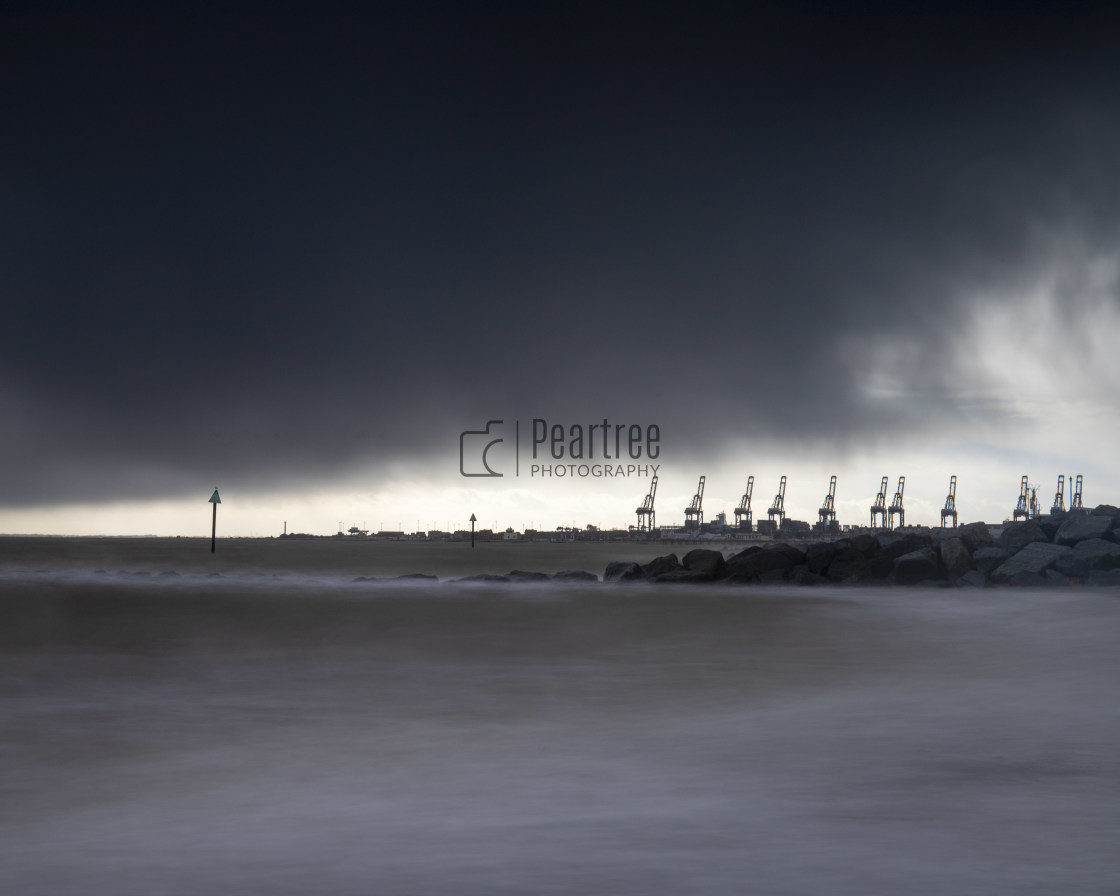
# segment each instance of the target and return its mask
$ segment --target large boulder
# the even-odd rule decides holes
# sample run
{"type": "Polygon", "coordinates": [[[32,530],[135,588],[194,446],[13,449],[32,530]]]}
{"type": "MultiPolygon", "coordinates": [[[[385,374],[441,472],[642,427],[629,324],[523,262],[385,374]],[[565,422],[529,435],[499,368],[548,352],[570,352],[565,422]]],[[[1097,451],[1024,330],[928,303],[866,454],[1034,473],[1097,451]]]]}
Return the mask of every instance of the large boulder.
{"type": "Polygon", "coordinates": [[[1032,542],[1005,561],[990,574],[991,581],[998,583],[1022,584],[1026,576],[1042,577],[1046,570],[1054,568],[1061,558],[1071,553],[1071,548],[1044,542],[1032,542]]]}
{"type": "Polygon", "coordinates": [[[806,566],[808,571],[814,575],[823,576],[827,570],[830,563],[846,548],[850,546],[850,542],[846,539],[834,541],[813,543],[806,548],[806,566]]]}
{"type": "Polygon", "coordinates": [[[1095,570],[1090,573],[1086,584],[1093,586],[1111,586],[1120,587],[1120,569],[1111,569],[1109,570],[1095,570]]]}
{"type": "Polygon", "coordinates": [[[934,581],[942,578],[941,569],[939,564],[937,550],[931,545],[899,556],[893,562],[893,570],[895,583],[901,585],[910,585],[928,581],[934,581]]]}
{"type": "Polygon", "coordinates": [[[1055,567],[1057,571],[1066,576],[1087,579],[1092,571],[1120,568],[1120,544],[1098,538],[1094,538],[1078,542],[1071,549],[1069,555],[1063,556],[1055,567]]]}
{"type": "Polygon", "coordinates": [[[713,576],[709,571],[689,570],[682,567],[661,573],[654,577],[654,581],[658,583],[681,584],[688,584],[713,581],[713,576]]]}
{"type": "Polygon", "coordinates": [[[544,573],[532,571],[514,570],[506,574],[510,581],[517,582],[550,581],[550,576],[544,573]]]}
{"type": "Polygon", "coordinates": [[[1033,520],[1043,531],[1048,541],[1053,542],[1058,530],[1068,517],[1068,512],[1060,512],[1041,516],[1033,520]]]}
{"type": "Polygon", "coordinates": [[[976,570],[970,570],[963,575],[960,579],[960,584],[964,586],[976,588],[983,588],[987,586],[987,581],[986,577],[976,570]]]}
{"type": "Polygon", "coordinates": [[[986,577],[1010,557],[1010,553],[1002,548],[994,547],[987,547],[976,550],[972,555],[973,564],[978,572],[986,577]]]}
{"type": "Polygon", "coordinates": [[[1082,514],[1072,514],[1062,525],[1058,530],[1055,539],[1055,544],[1071,546],[1081,541],[1091,539],[1101,539],[1112,540],[1113,519],[1110,515],[1082,514]]]}
{"type": "Polygon", "coordinates": [[[941,565],[946,578],[950,581],[956,581],[973,568],[973,564],[971,554],[960,537],[951,537],[942,541],[939,545],[939,550],[941,565]]]}
{"type": "Polygon", "coordinates": [[[562,570],[557,572],[552,576],[553,580],[565,582],[576,582],[580,581],[593,582],[599,582],[599,577],[590,572],[582,570],[562,570]]]}
{"type": "Polygon", "coordinates": [[[869,560],[867,566],[868,575],[873,579],[886,579],[895,569],[894,561],[907,554],[932,546],[932,538],[928,534],[908,533],[903,534],[887,533],[880,533],[875,536],[880,548],[869,560]]]}
{"type": "Polygon", "coordinates": [[[780,542],[768,545],[760,550],[753,551],[749,548],[727,560],[725,564],[726,577],[741,581],[763,578],[767,573],[780,572],[784,577],[805,560],[805,553],[796,547],[780,542]]]}
{"type": "Polygon", "coordinates": [[[829,584],[829,580],[823,576],[812,572],[806,563],[795,567],[793,571],[789,576],[789,581],[793,584],[801,586],[825,585],[829,584]]]}
{"type": "Polygon", "coordinates": [[[974,522],[957,528],[955,533],[963,542],[970,554],[982,548],[993,546],[993,540],[990,528],[985,522],[974,522]]]}
{"type": "Polygon", "coordinates": [[[1046,542],[1050,541],[1041,527],[1034,521],[1021,521],[1007,524],[995,542],[995,546],[1002,548],[1013,555],[1029,544],[1037,542],[1046,542]]]}
{"type": "Polygon", "coordinates": [[[1095,507],[1090,513],[1095,516],[1105,516],[1111,518],[1112,522],[1114,528],[1120,527],[1120,509],[1112,505],[1102,504],[1095,507]]]}
{"type": "Polygon", "coordinates": [[[668,555],[659,557],[642,566],[642,570],[646,577],[653,579],[660,575],[679,570],[682,568],[675,552],[668,555]]]}
{"type": "Polygon", "coordinates": [[[683,557],[682,564],[685,569],[692,572],[702,573],[713,579],[722,577],[725,571],[725,561],[721,551],[699,548],[690,551],[683,557]]]}
{"type": "Polygon", "coordinates": [[[603,582],[618,582],[644,580],[646,576],[638,564],[630,561],[613,561],[607,564],[603,577],[603,582]]]}
{"type": "Polygon", "coordinates": [[[858,582],[867,580],[870,576],[868,570],[869,559],[879,550],[879,543],[870,533],[862,533],[836,543],[842,546],[839,552],[831,559],[825,574],[831,582],[858,582]]]}

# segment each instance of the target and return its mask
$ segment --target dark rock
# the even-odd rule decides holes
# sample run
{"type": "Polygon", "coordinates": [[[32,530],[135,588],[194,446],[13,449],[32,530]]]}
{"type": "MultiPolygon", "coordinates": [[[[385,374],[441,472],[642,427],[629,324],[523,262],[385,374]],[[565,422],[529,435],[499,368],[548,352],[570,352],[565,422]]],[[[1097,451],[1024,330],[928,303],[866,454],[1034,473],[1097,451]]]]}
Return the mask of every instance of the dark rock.
{"type": "Polygon", "coordinates": [[[415,580],[424,580],[433,581],[438,580],[438,576],[429,574],[419,573],[412,573],[410,574],[405,574],[397,576],[396,579],[415,580]]]}
{"type": "Polygon", "coordinates": [[[507,578],[512,581],[517,582],[547,581],[551,579],[547,574],[533,571],[513,570],[507,574],[507,578]]]}
{"type": "Polygon", "coordinates": [[[866,558],[871,556],[879,550],[879,544],[875,537],[869,533],[860,533],[845,540],[849,542],[853,550],[860,556],[866,558]]]}
{"type": "Polygon", "coordinates": [[[829,565],[839,554],[850,546],[850,542],[845,539],[829,542],[820,542],[809,545],[806,550],[806,562],[807,570],[816,576],[823,576],[826,572],[829,565]]]}
{"type": "Polygon", "coordinates": [[[468,576],[453,580],[457,582],[478,582],[501,583],[507,583],[511,581],[507,576],[492,574],[475,574],[468,576]]]}
{"type": "Polygon", "coordinates": [[[893,571],[896,584],[903,585],[910,585],[942,578],[941,570],[936,549],[930,545],[911,552],[904,554],[893,561],[893,571]]]}
{"type": "Polygon", "coordinates": [[[675,552],[668,555],[659,557],[642,566],[642,570],[647,577],[653,579],[660,575],[679,570],[682,568],[675,552]]]}
{"type": "Polygon", "coordinates": [[[986,577],[1011,556],[1009,552],[1001,548],[995,547],[987,547],[976,550],[972,555],[973,564],[979,573],[986,577]]]}
{"type": "Polygon", "coordinates": [[[641,580],[645,579],[645,575],[638,564],[630,561],[613,561],[608,564],[603,576],[603,582],[615,582],[641,580]]]}
{"type": "Polygon", "coordinates": [[[986,588],[988,583],[986,577],[977,570],[970,570],[962,575],[959,581],[964,585],[976,588],[986,588]]]}
{"type": "Polygon", "coordinates": [[[1055,569],[1063,575],[1086,579],[1092,570],[1105,570],[1120,568],[1120,544],[1098,538],[1081,541],[1072,547],[1069,555],[1062,558],[1055,569]]]}
{"type": "Polygon", "coordinates": [[[728,564],[740,562],[746,558],[759,553],[764,549],[759,545],[752,545],[733,555],[725,561],[728,564]]]}
{"type": "Polygon", "coordinates": [[[759,578],[771,572],[778,571],[784,574],[791,572],[795,566],[804,561],[806,555],[800,549],[784,543],[774,543],[756,551],[748,548],[725,562],[725,577],[743,581],[759,578]]]}
{"type": "Polygon", "coordinates": [[[776,585],[788,583],[789,574],[786,570],[780,569],[773,569],[764,573],[758,577],[758,583],[765,585],[776,585]]]}
{"type": "Polygon", "coordinates": [[[1071,546],[1081,541],[1092,539],[1112,539],[1112,531],[1114,527],[1111,516],[1087,514],[1073,514],[1060,526],[1055,539],[1055,544],[1071,546]]]}
{"type": "Polygon", "coordinates": [[[1049,542],[1050,540],[1040,526],[1035,521],[1021,521],[1007,524],[994,544],[1013,555],[1029,544],[1037,542],[1049,542]]]}
{"type": "Polygon", "coordinates": [[[562,570],[555,573],[552,577],[553,580],[570,582],[576,581],[599,582],[599,576],[583,570],[562,570]]]}
{"type": "Polygon", "coordinates": [[[880,580],[886,579],[895,569],[894,561],[902,556],[932,545],[932,538],[928,535],[909,533],[900,534],[892,533],[880,533],[874,537],[879,544],[879,550],[868,560],[867,573],[871,579],[880,580]]]}
{"type": "Polygon", "coordinates": [[[1120,569],[1111,569],[1107,570],[1095,570],[1090,573],[1086,583],[1091,586],[1115,586],[1120,587],[1120,569]]]}
{"type": "Polygon", "coordinates": [[[709,582],[714,580],[714,576],[711,572],[700,570],[690,570],[682,568],[667,571],[656,576],[653,580],[658,583],[666,583],[673,584],[709,582]]]}
{"type": "Polygon", "coordinates": [[[1057,532],[1062,524],[1068,517],[1067,512],[1062,512],[1055,514],[1044,515],[1033,520],[1043,531],[1048,541],[1053,542],[1057,532]]]}
{"type": "Polygon", "coordinates": [[[795,567],[789,579],[792,584],[800,586],[806,586],[825,585],[830,584],[828,579],[819,574],[812,572],[807,564],[803,564],[795,567]]]}
{"type": "Polygon", "coordinates": [[[725,561],[721,552],[717,550],[699,548],[689,551],[682,560],[682,566],[687,570],[695,572],[701,572],[709,574],[713,579],[721,577],[725,569],[725,561]]]}
{"type": "Polygon", "coordinates": [[[1017,584],[1013,579],[1021,574],[1029,574],[1040,578],[1047,569],[1054,568],[1060,558],[1071,553],[1070,548],[1043,542],[1034,542],[1027,545],[1021,550],[1005,561],[990,574],[991,582],[1017,584]]]}
{"type": "Polygon", "coordinates": [[[1019,570],[1012,575],[1009,579],[1002,583],[1015,587],[1021,588],[1028,587],[1042,587],[1040,586],[1051,584],[1048,578],[1042,573],[1037,573],[1027,570],[1019,570]]]}
{"type": "Polygon", "coordinates": [[[940,543],[938,547],[942,569],[946,578],[950,581],[956,581],[973,568],[972,557],[961,537],[954,536],[946,539],[940,543]]]}
{"type": "Polygon", "coordinates": [[[1044,578],[1050,584],[1065,586],[1071,584],[1070,578],[1057,571],[1056,569],[1049,569],[1045,571],[1044,578]]]}
{"type": "Polygon", "coordinates": [[[930,546],[933,540],[931,535],[927,533],[905,532],[880,532],[873,536],[874,540],[879,544],[879,549],[876,553],[877,557],[885,551],[894,553],[895,558],[905,553],[909,553],[920,548],[930,546]]]}
{"type": "Polygon", "coordinates": [[[974,522],[957,528],[955,533],[964,543],[970,554],[982,548],[993,546],[993,540],[989,526],[983,522],[974,522]]]}
{"type": "Polygon", "coordinates": [[[1096,507],[1091,511],[1091,515],[1096,516],[1105,516],[1112,519],[1114,528],[1120,527],[1120,509],[1112,505],[1102,504],[1096,507]]]}

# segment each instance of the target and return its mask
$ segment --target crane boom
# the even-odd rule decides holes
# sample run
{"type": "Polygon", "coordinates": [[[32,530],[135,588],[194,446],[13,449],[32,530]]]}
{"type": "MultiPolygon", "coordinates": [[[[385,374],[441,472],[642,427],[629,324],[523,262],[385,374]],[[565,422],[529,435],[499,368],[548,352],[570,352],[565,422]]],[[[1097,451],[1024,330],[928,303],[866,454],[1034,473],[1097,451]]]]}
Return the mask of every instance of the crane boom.
{"type": "Polygon", "coordinates": [[[699,481],[697,492],[693,497],[691,503],[685,510],[685,529],[699,529],[703,523],[703,519],[702,502],[706,479],[705,475],[701,475],[699,481]]]}
{"type": "Polygon", "coordinates": [[[951,475],[950,481],[949,492],[944,506],[941,511],[941,527],[945,528],[945,519],[951,517],[953,529],[957,527],[958,516],[955,501],[956,493],[957,475],[951,475]]]}
{"type": "Polygon", "coordinates": [[[871,528],[875,528],[876,517],[881,516],[881,527],[886,529],[887,523],[887,518],[886,495],[888,487],[888,477],[883,475],[880,488],[877,494],[875,503],[870,507],[871,519],[871,528]]]}
{"type": "Polygon", "coordinates": [[[1030,510],[1029,503],[1030,499],[1028,479],[1028,475],[1023,475],[1021,479],[1021,488],[1017,504],[1013,512],[1013,520],[1017,521],[1021,519],[1025,520],[1030,518],[1030,510]]]}
{"type": "Polygon", "coordinates": [[[1051,514],[1062,513],[1065,511],[1064,498],[1064,492],[1065,476],[1062,474],[1058,474],[1057,489],[1051,509],[1051,514]]]}
{"type": "Polygon", "coordinates": [[[751,502],[753,491],[754,478],[752,474],[748,479],[746,489],[734,513],[738,527],[740,530],[750,531],[752,526],[752,519],[751,502]]]}
{"type": "Polygon", "coordinates": [[[900,517],[899,522],[900,527],[905,527],[905,513],[903,505],[903,496],[905,484],[905,476],[900,476],[897,489],[888,512],[888,528],[893,529],[894,517],[896,514],[900,517]]]}
{"type": "Polygon", "coordinates": [[[636,510],[638,521],[637,529],[640,531],[650,531],[656,528],[654,504],[658,481],[658,477],[654,475],[651,481],[650,491],[645,497],[642,504],[636,510]]]}
{"type": "Polygon", "coordinates": [[[820,524],[835,527],[836,522],[835,505],[835,496],[837,481],[837,475],[831,475],[829,490],[818,513],[820,524]]]}
{"type": "Polygon", "coordinates": [[[767,512],[771,522],[777,515],[780,527],[784,519],[785,514],[784,505],[787,477],[783,475],[780,480],[779,490],[767,512]]]}

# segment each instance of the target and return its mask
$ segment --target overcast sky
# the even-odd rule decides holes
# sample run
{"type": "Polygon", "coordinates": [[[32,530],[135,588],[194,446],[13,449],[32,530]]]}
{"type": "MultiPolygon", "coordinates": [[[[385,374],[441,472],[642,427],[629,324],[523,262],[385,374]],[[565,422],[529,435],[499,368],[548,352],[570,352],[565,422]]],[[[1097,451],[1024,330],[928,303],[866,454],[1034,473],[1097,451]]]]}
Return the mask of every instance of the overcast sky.
{"type": "Polygon", "coordinates": [[[952,471],[970,484],[975,518],[1009,515],[1022,473],[1030,475],[1048,506],[1057,474],[1086,473],[1086,502],[1120,503],[1115,412],[1120,391],[1120,87],[1115,16],[1106,5],[960,4],[917,15],[906,4],[630,5],[611,13],[598,4],[407,3],[341,13],[316,5],[302,15],[234,4],[203,13],[142,4],[113,13],[78,4],[6,4],[0,23],[0,293],[5,311],[0,337],[0,531],[192,533],[195,509],[219,484],[238,535],[292,528],[459,526],[474,508],[489,525],[628,524],[648,482],[543,482],[459,477],[459,433],[492,419],[657,424],[662,431],[662,520],[671,522],[706,472],[714,510],[732,510],[749,473],[766,503],[788,467],[794,515],[813,519],[832,472],[859,523],[882,475],[906,474],[933,523],[952,471]]]}

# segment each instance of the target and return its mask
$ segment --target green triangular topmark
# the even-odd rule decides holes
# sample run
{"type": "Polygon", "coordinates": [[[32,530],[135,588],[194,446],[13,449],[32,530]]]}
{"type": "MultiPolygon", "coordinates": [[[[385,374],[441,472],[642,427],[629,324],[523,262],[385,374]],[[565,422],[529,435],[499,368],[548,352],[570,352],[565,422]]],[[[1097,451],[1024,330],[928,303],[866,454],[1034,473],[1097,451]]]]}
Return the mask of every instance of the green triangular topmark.
{"type": "Polygon", "coordinates": [[[215,503],[213,504],[222,503],[217,489],[216,487],[208,503],[215,503]]]}

